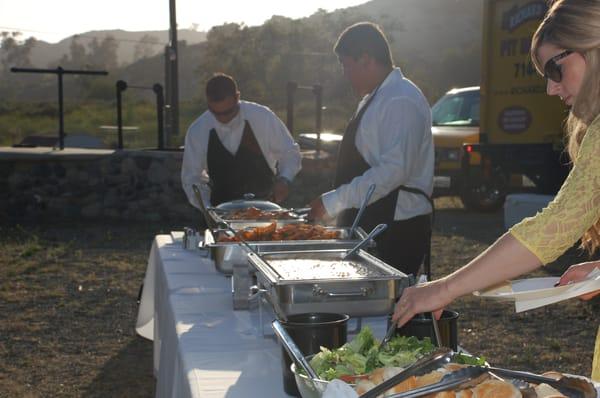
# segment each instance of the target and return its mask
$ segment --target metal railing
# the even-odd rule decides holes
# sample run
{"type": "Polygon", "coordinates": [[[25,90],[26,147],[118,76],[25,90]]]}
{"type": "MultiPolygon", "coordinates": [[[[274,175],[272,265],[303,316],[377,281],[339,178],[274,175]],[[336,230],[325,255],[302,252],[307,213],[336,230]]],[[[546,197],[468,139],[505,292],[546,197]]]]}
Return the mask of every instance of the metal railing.
{"type": "Polygon", "coordinates": [[[74,70],[64,69],[60,66],[55,69],[22,68],[12,67],[10,72],[19,73],[27,73],[50,74],[56,74],[58,77],[58,91],[59,113],[59,146],[60,150],[64,150],[64,139],[65,135],[64,128],[64,112],[63,89],[63,75],[67,74],[80,75],[108,75],[107,71],[74,70]]]}
{"type": "Polygon", "coordinates": [[[122,92],[128,88],[148,90],[152,90],[156,96],[157,128],[157,146],[159,150],[164,150],[166,140],[164,126],[164,98],[162,85],[157,83],[152,86],[153,87],[129,85],[123,80],[116,81],[117,111],[117,121],[118,143],[118,149],[123,149],[123,131],[122,108],[122,92]]]}

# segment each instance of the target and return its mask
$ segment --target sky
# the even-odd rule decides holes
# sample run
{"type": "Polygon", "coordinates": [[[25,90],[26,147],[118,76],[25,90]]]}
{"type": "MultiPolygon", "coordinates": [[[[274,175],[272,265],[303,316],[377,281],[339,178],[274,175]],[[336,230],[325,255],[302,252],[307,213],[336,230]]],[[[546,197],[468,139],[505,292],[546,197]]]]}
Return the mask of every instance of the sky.
{"type": "MultiPolygon", "coordinates": [[[[129,31],[168,30],[169,26],[169,0],[102,0],[98,1],[82,0],[0,0],[0,31],[19,31],[23,33],[23,38],[33,36],[40,40],[54,43],[72,35],[94,30],[122,29],[129,31]]],[[[299,18],[311,15],[320,8],[330,11],[364,3],[368,0],[226,0],[220,1],[176,0],[178,29],[195,28],[201,31],[207,31],[213,26],[229,22],[244,23],[250,26],[260,25],[273,15],[280,15],[292,18],[299,18]]]]}

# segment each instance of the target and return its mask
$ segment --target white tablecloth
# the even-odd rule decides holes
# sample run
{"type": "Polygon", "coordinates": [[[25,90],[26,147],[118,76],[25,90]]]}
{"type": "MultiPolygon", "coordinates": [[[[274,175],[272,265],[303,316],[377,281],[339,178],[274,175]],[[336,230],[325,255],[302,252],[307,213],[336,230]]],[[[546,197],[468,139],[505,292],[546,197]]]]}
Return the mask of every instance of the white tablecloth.
{"type": "Polygon", "coordinates": [[[217,272],[212,261],[201,256],[199,252],[185,250],[168,235],[157,235],[154,241],[149,258],[136,328],[138,334],[154,341],[154,370],[157,381],[156,397],[283,397],[288,396],[283,392],[280,350],[278,343],[272,338],[264,338],[258,319],[258,311],[233,311],[230,279],[217,272]]]}

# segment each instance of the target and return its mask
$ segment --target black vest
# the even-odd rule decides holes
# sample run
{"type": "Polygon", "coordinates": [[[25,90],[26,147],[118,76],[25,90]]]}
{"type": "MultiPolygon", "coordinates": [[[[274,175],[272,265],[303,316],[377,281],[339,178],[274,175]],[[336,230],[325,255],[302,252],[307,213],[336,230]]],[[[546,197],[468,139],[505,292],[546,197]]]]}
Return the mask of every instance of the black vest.
{"type": "Polygon", "coordinates": [[[274,175],[266,160],[249,123],[245,121],[244,129],[240,144],[234,156],[225,148],[219,138],[215,129],[211,129],[209,139],[207,155],[207,165],[211,189],[211,201],[213,205],[241,198],[247,193],[253,193],[256,199],[266,199],[270,197],[274,179],[274,175]]]}
{"type": "MultiPolygon", "coordinates": [[[[377,93],[377,88],[357,114],[351,119],[345,131],[342,141],[340,145],[338,154],[334,184],[335,189],[344,184],[350,183],[354,178],[361,175],[371,167],[364,159],[356,147],[355,143],[356,135],[361,119],[377,93]]],[[[430,197],[422,191],[416,188],[400,186],[390,192],[384,197],[367,206],[361,218],[359,225],[367,232],[380,223],[390,224],[394,219],[394,215],[399,191],[402,190],[422,195],[429,201],[433,208],[433,203],[430,197]]],[[[338,226],[351,226],[357,214],[358,209],[353,208],[343,210],[339,215],[337,219],[338,226]]]]}

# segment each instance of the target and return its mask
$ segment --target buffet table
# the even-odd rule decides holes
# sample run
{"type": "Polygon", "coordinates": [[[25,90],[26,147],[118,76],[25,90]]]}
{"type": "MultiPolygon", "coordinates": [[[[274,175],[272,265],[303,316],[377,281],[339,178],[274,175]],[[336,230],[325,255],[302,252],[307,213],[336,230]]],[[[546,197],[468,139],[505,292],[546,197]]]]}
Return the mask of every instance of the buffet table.
{"type": "MultiPolygon", "coordinates": [[[[154,240],[149,257],[136,327],[138,334],[153,341],[154,363],[154,372],[156,379],[156,397],[287,397],[283,390],[281,360],[281,349],[270,327],[270,323],[274,316],[270,308],[263,306],[260,310],[255,306],[249,310],[233,310],[231,287],[231,279],[215,269],[214,263],[199,250],[184,250],[181,241],[174,241],[171,235],[157,235],[154,240]]],[[[386,321],[384,317],[363,318],[362,323],[370,326],[376,335],[382,336],[385,332],[386,321]]],[[[358,327],[354,323],[349,329],[358,327]]]]}
{"type": "Polygon", "coordinates": [[[257,311],[233,311],[230,279],[217,272],[211,260],[202,256],[201,252],[184,250],[180,242],[174,242],[170,235],[158,235],[154,240],[149,258],[136,328],[138,334],[154,341],[154,369],[156,380],[156,397],[286,397],[282,387],[280,347],[273,337],[264,337],[257,311]]]}

